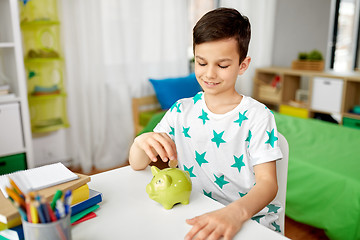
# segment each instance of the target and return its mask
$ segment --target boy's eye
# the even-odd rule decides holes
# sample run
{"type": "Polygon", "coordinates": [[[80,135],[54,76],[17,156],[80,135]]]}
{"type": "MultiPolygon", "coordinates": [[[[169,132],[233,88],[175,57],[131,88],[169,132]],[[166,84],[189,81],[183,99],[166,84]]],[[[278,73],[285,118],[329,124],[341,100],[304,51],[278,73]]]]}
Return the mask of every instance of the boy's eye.
{"type": "Polygon", "coordinates": [[[217,65],[221,68],[224,69],[228,67],[228,64],[227,66],[217,65]]]}
{"type": "Polygon", "coordinates": [[[201,63],[199,62],[197,63],[201,66],[206,66],[206,63],[201,63]]]}

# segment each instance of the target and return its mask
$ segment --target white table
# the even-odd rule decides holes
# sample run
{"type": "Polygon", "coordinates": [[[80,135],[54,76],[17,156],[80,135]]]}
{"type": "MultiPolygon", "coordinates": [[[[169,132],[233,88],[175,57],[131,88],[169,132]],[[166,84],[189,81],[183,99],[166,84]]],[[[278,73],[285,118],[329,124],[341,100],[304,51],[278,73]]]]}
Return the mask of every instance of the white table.
{"type": "MultiPolygon", "coordinates": [[[[146,186],[153,178],[149,167],[143,171],[134,171],[129,166],[117,169],[91,176],[91,181],[89,187],[103,193],[103,201],[96,213],[99,216],[77,225],[72,228],[72,240],[107,239],[164,239],[168,240],[183,239],[187,232],[191,229],[190,225],[186,224],[185,220],[204,213],[221,208],[223,205],[199,193],[193,191],[190,198],[190,203],[187,205],[176,204],[171,210],[166,210],[158,203],[150,199],[145,190],[146,186]]],[[[254,221],[248,220],[234,239],[244,240],[249,239],[265,239],[269,240],[274,239],[287,239],[282,235],[271,230],[261,225],[254,221]]]]}

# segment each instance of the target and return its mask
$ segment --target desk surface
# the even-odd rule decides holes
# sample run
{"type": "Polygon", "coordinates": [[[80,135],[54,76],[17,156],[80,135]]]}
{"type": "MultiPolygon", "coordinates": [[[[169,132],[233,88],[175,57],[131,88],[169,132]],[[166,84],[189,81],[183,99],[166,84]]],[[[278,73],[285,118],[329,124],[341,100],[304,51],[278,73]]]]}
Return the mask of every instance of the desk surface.
{"type": "MultiPolygon", "coordinates": [[[[190,198],[190,203],[187,205],[176,204],[171,210],[166,210],[158,203],[150,199],[145,190],[146,186],[152,179],[150,167],[143,171],[133,171],[129,166],[90,176],[92,181],[88,184],[90,188],[102,192],[104,201],[100,204],[100,208],[96,211],[97,217],[77,225],[72,228],[72,237],[74,240],[89,239],[183,239],[187,232],[191,229],[191,225],[186,224],[185,220],[204,213],[221,208],[223,205],[199,193],[193,191],[190,198]]],[[[234,239],[269,239],[286,239],[285,237],[249,219],[240,231],[234,239]]]]}

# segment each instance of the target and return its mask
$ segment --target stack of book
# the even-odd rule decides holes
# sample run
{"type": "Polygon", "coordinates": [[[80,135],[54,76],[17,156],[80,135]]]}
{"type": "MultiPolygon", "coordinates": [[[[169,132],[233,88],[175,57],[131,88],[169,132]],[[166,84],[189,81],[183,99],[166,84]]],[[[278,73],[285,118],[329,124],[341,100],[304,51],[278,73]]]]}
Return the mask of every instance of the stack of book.
{"type": "Polygon", "coordinates": [[[15,98],[15,94],[11,93],[10,92],[10,85],[8,84],[0,84],[0,100],[4,100],[8,99],[15,98]]]}
{"type": "MultiPolygon", "coordinates": [[[[56,191],[60,190],[64,192],[68,190],[72,190],[71,213],[71,222],[73,226],[79,223],[92,218],[97,215],[93,212],[100,207],[98,204],[102,202],[102,195],[100,192],[90,189],[89,188],[87,183],[91,180],[89,176],[73,173],[60,163],[58,163],[28,170],[22,171],[11,174],[0,176],[0,190],[9,185],[8,179],[11,178],[24,194],[34,191],[48,201],[51,201],[56,191]],[[55,174],[47,174],[47,176],[40,174],[43,172],[49,172],[50,169],[55,174]],[[65,176],[67,177],[59,177],[59,175],[65,176]]],[[[17,208],[15,207],[7,197],[6,191],[0,191],[0,240],[5,239],[24,239],[21,223],[21,218],[17,208]]]]}

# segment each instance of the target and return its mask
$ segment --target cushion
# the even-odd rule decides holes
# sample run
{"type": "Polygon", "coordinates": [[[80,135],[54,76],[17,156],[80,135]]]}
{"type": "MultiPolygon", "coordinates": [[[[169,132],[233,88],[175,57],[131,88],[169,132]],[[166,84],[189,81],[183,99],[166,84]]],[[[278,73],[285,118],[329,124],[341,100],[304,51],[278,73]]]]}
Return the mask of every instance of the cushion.
{"type": "Polygon", "coordinates": [[[194,73],[187,76],[175,78],[157,79],[149,79],[154,88],[157,98],[160,104],[162,109],[165,110],[169,109],[178,99],[192,97],[197,93],[202,90],[200,86],[197,81],[194,73]]]}

